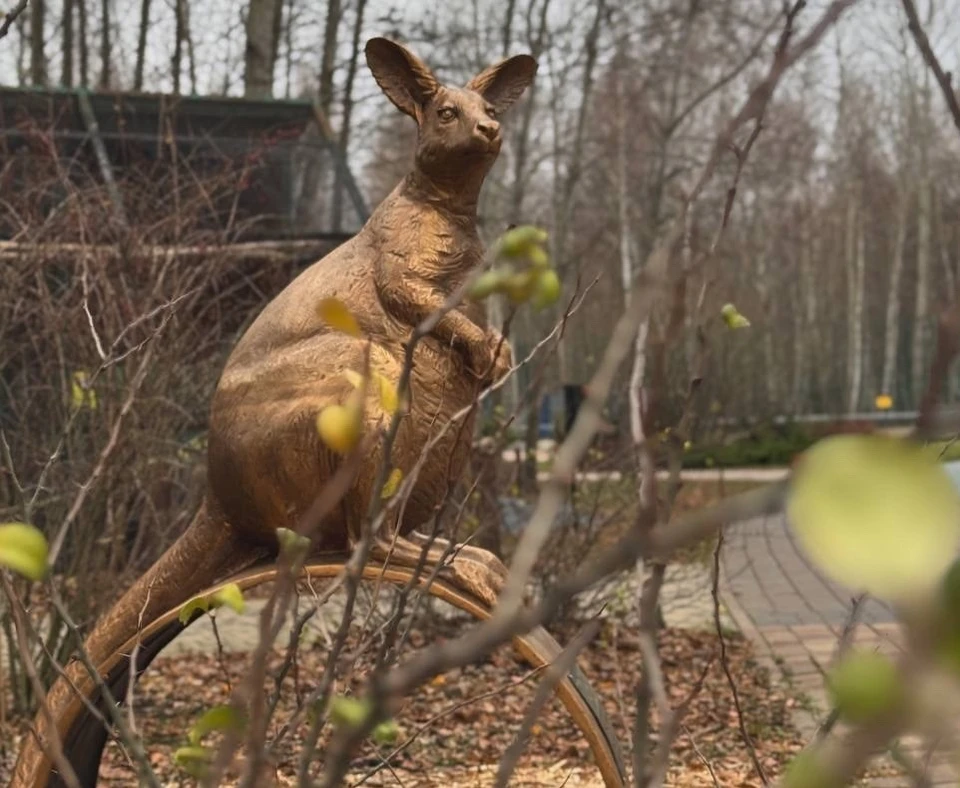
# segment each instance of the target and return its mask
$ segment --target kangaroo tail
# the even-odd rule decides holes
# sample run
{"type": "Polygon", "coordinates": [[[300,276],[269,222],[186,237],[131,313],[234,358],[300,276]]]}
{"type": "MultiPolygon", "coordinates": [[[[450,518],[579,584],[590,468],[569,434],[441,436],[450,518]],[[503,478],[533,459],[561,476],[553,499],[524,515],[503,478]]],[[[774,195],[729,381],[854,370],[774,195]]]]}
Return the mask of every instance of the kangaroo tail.
{"type": "MultiPolygon", "coordinates": [[[[185,532],[158,560],[99,620],[84,645],[93,665],[100,666],[125,644],[135,639],[140,630],[155,617],[181,605],[216,581],[243,569],[263,556],[263,551],[252,545],[226,523],[211,515],[208,505],[204,502],[185,532]]],[[[85,710],[83,698],[96,700],[97,688],[80,660],[73,660],[53,685],[24,740],[15,768],[10,788],[48,788],[64,784],[51,757],[53,737],[62,744],[85,710]]],[[[71,745],[62,753],[73,765],[82,786],[96,786],[98,756],[91,775],[83,760],[83,753],[71,745]]],[[[142,644],[156,652],[161,644],[142,644]]]]}

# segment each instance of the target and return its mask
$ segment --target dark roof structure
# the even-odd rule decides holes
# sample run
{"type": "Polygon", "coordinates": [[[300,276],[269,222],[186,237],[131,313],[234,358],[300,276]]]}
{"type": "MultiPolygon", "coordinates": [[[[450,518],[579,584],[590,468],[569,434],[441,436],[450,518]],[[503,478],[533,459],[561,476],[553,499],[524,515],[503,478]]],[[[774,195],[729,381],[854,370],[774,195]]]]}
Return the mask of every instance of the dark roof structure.
{"type": "MultiPolygon", "coordinates": [[[[228,198],[219,203],[208,221],[242,223],[244,228],[238,240],[324,239],[339,241],[353,234],[367,220],[367,206],[318,106],[308,101],[272,100],[87,91],[83,89],[0,88],[0,190],[13,188],[32,171],[38,157],[50,157],[51,144],[67,172],[96,180],[106,187],[118,221],[125,222],[132,197],[123,191],[128,175],[140,173],[144,182],[157,181],[153,173],[169,171],[171,163],[188,166],[191,177],[201,178],[233,172],[228,198]]],[[[9,228],[0,227],[0,238],[9,237],[9,228]]]]}

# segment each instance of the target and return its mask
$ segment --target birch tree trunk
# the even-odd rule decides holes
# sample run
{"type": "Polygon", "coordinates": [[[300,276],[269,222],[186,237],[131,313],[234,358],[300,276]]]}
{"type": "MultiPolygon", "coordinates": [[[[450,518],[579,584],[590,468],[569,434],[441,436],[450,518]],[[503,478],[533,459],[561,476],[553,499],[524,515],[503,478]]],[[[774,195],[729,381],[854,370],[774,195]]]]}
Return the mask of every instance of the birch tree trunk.
{"type": "MultiPolygon", "coordinates": [[[[808,246],[805,235],[800,238],[799,248],[797,252],[796,279],[800,292],[800,299],[793,306],[794,351],[792,385],[790,397],[791,416],[802,414],[806,409],[810,387],[808,364],[808,355],[810,343],[810,330],[806,307],[808,298],[809,274],[808,246]]],[[[802,227],[805,229],[805,220],[802,227]]]]}
{"type": "Polygon", "coordinates": [[[911,374],[914,404],[919,404],[926,384],[926,361],[928,336],[929,288],[931,245],[931,188],[927,175],[923,172],[919,187],[918,198],[916,291],[911,374]]]}
{"type": "Polygon", "coordinates": [[[917,204],[917,243],[914,327],[911,360],[911,380],[914,405],[918,407],[926,385],[926,362],[928,338],[930,266],[931,262],[932,188],[929,166],[929,145],[932,122],[929,77],[929,70],[925,69],[922,93],[922,106],[919,121],[921,130],[917,136],[919,151],[919,169],[917,204]]]}
{"type": "Polygon", "coordinates": [[[901,294],[900,296],[906,242],[910,195],[904,186],[899,196],[896,217],[896,226],[886,308],[883,365],[880,392],[889,396],[894,396],[896,381],[896,365],[900,332],[901,294]]]}
{"type": "Polygon", "coordinates": [[[857,196],[851,195],[848,203],[845,232],[846,237],[848,295],[848,339],[847,368],[848,390],[847,413],[857,413],[861,397],[863,357],[863,326],[865,243],[857,196]]]}
{"type": "Polygon", "coordinates": [[[756,262],[756,285],[764,327],[760,338],[764,372],[764,388],[766,396],[766,410],[773,416],[778,409],[778,394],[776,382],[776,369],[773,342],[773,323],[770,305],[770,274],[768,266],[768,258],[769,244],[765,236],[766,230],[759,216],[753,224],[759,230],[758,247],[756,262]]]}

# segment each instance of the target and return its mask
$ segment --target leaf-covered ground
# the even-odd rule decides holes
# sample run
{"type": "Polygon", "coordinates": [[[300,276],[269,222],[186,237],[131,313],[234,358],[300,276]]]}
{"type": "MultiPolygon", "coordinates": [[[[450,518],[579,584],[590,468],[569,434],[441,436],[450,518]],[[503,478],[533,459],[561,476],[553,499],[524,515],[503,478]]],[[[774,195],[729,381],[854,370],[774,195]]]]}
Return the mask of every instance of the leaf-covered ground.
{"type": "MultiPolygon", "coordinates": [[[[538,679],[505,648],[482,663],[439,677],[408,700],[396,719],[401,733],[394,745],[368,746],[356,763],[351,779],[355,782],[374,769],[381,769],[367,785],[485,785],[493,782],[494,766],[512,741],[538,679]]],[[[668,784],[679,786],[714,786],[711,769],[720,785],[761,786],[745,749],[729,684],[717,656],[718,641],[715,634],[663,631],[660,646],[669,694],[674,704],[684,700],[705,668],[707,673],[702,690],[690,705],[683,732],[674,744],[668,784]]],[[[204,710],[225,700],[227,683],[240,683],[248,665],[245,655],[223,656],[194,656],[158,660],[142,680],[136,694],[136,719],[145,736],[152,763],[165,786],[194,785],[172,762],[172,751],[184,744],[187,730],[204,710]]],[[[747,728],[764,769],[773,776],[801,743],[789,721],[792,701],[753,660],[749,645],[741,637],[727,637],[727,664],[736,681],[747,728]]],[[[512,785],[602,785],[585,742],[558,702],[551,702],[539,720],[512,785]]],[[[633,690],[637,685],[641,660],[635,635],[609,627],[581,656],[582,667],[601,696],[624,742],[633,716],[633,690]]],[[[304,648],[285,686],[274,732],[321,676],[327,650],[304,648]]],[[[297,731],[281,742],[272,758],[277,785],[293,785],[301,739],[297,731]]],[[[118,746],[109,746],[102,771],[101,786],[130,786],[137,782],[118,746]]],[[[434,622],[429,628],[412,632],[411,645],[420,646],[432,639],[456,635],[457,622],[434,622]]],[[[362,682],[364,666],[361,658],[351,684],[362,682]]],[[[275,668],[283,659],[279,652],[271,660],[275,668]]]]}

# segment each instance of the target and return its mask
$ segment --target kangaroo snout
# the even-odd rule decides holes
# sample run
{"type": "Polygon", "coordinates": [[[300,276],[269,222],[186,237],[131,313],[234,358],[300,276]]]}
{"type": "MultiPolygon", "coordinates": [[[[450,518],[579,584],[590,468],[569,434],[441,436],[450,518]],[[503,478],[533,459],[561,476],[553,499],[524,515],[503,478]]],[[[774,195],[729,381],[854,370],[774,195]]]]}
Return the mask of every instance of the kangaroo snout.
{"type": "Polygon", "coordinates": [[[490,120],[482,120],[477,123],[476,129],[477,133],[485,139],[491,142],[496,140],[499,138],[500,130],[500,125],[498,122],[490,120]]]}

